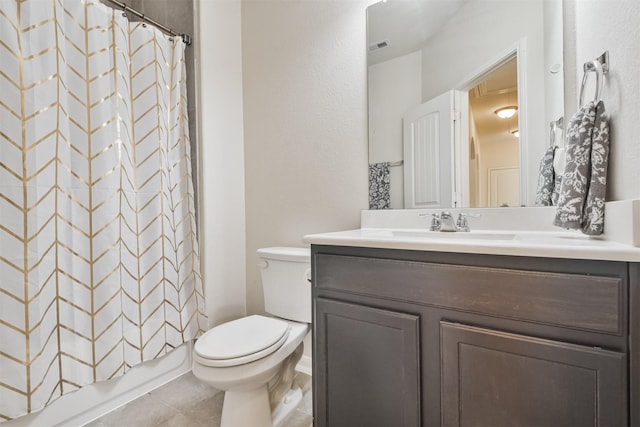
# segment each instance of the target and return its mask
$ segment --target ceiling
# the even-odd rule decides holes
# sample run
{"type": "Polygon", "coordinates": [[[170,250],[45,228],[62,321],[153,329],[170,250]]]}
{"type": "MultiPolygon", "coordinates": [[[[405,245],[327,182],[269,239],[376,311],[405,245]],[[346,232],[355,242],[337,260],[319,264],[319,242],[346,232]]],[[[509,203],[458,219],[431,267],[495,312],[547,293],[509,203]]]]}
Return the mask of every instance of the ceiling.
{"type": "Polygon", "coordinates": [[[368,48],[384,41],[388,41],[388,47],[374,51],[369,50],[368,64],[371,65],[419,50],[429,38],[440,31],[455,14],[468,0],[390,0],[386,2],[381,1],[368,7],[367,12],[367,44],[368,48]]]}
{"type": "Polygon", "coordinates": [[[515,56],[490,72],[469,92],[469,106],[475,120],[480,143],[489,142],[499,139],[511,138],[515,143],[518,139],[511,135],[510,131],[518,128],[518,113],[508,119],[499,118],[494,112],[500,108],[512,105],[518,105],[517,80],[517,60],[515,56]]]}

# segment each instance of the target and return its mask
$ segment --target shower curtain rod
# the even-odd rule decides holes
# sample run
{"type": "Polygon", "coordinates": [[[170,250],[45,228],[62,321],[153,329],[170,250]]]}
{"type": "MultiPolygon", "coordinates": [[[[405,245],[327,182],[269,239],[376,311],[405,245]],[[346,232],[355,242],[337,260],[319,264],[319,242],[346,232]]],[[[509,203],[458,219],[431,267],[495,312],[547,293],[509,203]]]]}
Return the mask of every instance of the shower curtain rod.
{"type": "Polygon", "coordinates": [[[117,0],[105,0],[114,5],[126,12],[130,12],[142,20],[142,21],[153,25],[171,36],[180,36],[185,44],[188,46],[191,46],[193,40],[191,36],[187,34],[181,34],[177,33],[170,28],[163,25],[152,19],[147,17],[143,14],[136,10],[128,6],[124,3],[117,0]]]}

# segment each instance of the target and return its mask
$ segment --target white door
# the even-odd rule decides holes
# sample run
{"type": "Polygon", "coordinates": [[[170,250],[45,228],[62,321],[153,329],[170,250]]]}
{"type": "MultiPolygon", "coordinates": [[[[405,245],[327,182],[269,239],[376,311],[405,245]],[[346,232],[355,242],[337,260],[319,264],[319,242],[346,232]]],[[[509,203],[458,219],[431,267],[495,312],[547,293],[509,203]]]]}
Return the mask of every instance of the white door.
{"type": "Polygon", "coordinates": [[[489,207],[515,207],[519,206],[519,168],[491,168],[489,171],[489,207]]]}
{"type": "Polygon", "coordinates": [[[461,133],[460,129],[461,125],[460,114],[456,112],[456,104],[461,103],[466,105],[461,92],[451,90],[410,110],[403,119],[404,169],[404,208],[447,208],[454,207],[460,203],[456,198],[456,174],[454,166],[454,152],[464,145],[459,143],[461,133]]]}

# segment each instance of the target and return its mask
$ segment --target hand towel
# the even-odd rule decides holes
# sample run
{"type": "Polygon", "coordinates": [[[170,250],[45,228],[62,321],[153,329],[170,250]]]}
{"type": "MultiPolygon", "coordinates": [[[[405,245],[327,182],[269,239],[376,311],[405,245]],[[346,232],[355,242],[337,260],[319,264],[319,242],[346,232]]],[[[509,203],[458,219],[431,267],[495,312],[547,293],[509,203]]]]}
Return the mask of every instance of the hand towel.
{"type": "Polygon", "coordinates": [[[369,164],[369,209],[390,209],[390,162],[369,164]]]}
{"type": "Polygon", "coordinates": [[[556,146],[550,146],[545,152],[541,160],[539,168],[538,183],[535,202],[535,206],[552,206],[553,204],[552,198],[555,186],[555,175],[553,166],[556,146]]]}
{"type": "MultiPolygon", "coordinates": [[[[551,206],[557,206],[560,192],[562,179],[562,175],[558,173],[554,170],[555,177],[554,182],[554,186],[553,191],[551,197],[551,206]]],[[[556,154],[557,156],[557,151],[556,154]]]]}
{"type": "Polygon", "coordinates": [[[608,166],[608,159],[610,147],[609,128],[609,121],[602,100],[597,105],[592,139],[591,160],[591,171],[590,184],[588,190],[582,228],[584,234],[591,235],[601,235],[604,229],[604,209],[606,193],[606,182],[608,166]]]}
{"type": "Polygon", "coordinates": [[[606,177],[609,149],[609,133],[608,118],[602,101],[595,103],[591,101],[578,109],[570,121],[567,132],[566,149],[566,164],[558,199],[558,206],[554,221],[554,225],[565,228],[582,230],[583,234],[598,235],[602,233],[604,228],[604,204],[606,192],[606,177]]]}

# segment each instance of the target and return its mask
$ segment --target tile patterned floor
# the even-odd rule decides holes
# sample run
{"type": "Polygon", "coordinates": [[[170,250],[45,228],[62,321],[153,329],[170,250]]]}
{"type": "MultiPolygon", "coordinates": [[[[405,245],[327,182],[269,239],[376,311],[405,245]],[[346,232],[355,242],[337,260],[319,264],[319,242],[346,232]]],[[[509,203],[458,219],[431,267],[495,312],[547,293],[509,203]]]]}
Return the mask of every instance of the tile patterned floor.
{"type": "MultiPolygon", "coordinates": [[[[219,427],[224,393],[199,381],[189,372],[158,388],[86,425],[86,427],[214,427],[219,427]]],[[[298,372],[294,381],[303,389],[303,399],[285,422],[283,427],[310,427],[312,422],[311,377],[298,372]]]]}

